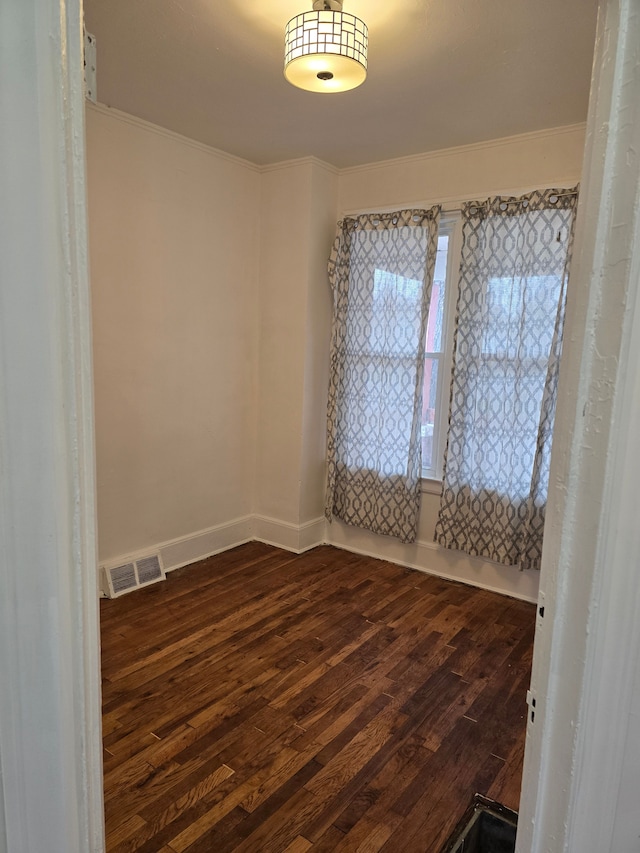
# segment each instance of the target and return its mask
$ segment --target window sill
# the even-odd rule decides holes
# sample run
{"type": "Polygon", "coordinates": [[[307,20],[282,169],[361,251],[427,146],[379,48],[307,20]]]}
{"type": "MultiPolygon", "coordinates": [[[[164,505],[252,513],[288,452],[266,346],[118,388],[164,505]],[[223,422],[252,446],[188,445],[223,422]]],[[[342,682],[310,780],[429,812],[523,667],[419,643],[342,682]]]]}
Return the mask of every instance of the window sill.
{"type": "Polygon", "coordinates": [[[430,494],[440,496],[442,493],[442,484],[441,480],[434,479],[430,478],[422,478],[421,483],[421,490],[423,494],[430,494]]]}

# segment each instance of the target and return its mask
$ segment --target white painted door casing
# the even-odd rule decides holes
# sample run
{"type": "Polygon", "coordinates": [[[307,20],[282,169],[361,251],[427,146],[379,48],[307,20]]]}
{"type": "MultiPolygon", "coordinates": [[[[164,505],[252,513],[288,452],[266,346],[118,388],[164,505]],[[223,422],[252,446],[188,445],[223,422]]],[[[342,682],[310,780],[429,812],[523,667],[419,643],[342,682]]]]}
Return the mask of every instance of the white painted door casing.
{"type": "Polygon", "coordinates": [[[86,224],[81,0],[7,0],[0,5],[0,685],[0,746],[2,782],[0,849],[12,853],[100,853],[103,848],[98,611],[96,563],[91,346],[86,224]]]}

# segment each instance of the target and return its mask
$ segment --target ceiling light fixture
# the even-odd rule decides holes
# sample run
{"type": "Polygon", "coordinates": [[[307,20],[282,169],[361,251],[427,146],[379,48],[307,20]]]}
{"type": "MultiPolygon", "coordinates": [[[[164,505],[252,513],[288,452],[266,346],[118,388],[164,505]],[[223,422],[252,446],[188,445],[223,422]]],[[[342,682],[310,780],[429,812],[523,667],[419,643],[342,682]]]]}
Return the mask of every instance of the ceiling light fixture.
{"type": "Polygon", "coordinates": [[[367,72],[368,29],[364,22],[353,15],[342,12],[343,0],[313,0],[313,11],[298,14],[288,22],[285,32],[285,64],[284,73],[287,80],[297,87],[314,92],[340,92],[355,88],[364,82],[367,72]]]}

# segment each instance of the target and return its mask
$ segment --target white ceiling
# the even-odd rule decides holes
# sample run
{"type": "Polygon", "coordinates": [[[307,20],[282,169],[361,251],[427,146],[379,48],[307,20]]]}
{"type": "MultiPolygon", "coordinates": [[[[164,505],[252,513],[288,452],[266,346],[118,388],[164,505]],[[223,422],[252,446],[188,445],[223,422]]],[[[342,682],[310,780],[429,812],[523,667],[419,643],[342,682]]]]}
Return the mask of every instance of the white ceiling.
{"type": "Polygon", "coordinates": [[[369,26],[369,77],[360,88],[341,94],[314,94],[295,89],[282,77],[284,25],[295,13],[312,9],[311,0],[85,0],[86,27],[97,39],[98,101],[260,165],[313,154],[339,168],[585,121],[598,0],[345,0],[344,10],[360,16],[369,26]]]}

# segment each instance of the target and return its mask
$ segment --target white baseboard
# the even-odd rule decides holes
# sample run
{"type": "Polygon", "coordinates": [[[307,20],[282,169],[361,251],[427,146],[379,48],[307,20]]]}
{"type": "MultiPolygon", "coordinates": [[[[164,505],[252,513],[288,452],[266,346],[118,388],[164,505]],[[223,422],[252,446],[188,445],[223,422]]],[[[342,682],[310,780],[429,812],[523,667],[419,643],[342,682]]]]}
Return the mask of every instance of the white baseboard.
{"type": "Polygon", "coordinates": [[[336,547],[406,566],[427,573],[527,601],[536,602],[538,596],[539,572],[531,571],[523,572],[516,568],[498,564],[488,560],[472,557],[461,552],[449,550],[429,541],[421,541],[411,544],[405,544],[391,537],[380,536],[333,520],[331,524],[327,524],[326,542],[336,547]]]}
{"type": "Polygon", "coordinates": [[[319,518],[299,526],[262,516],[249,515],[190,534],[160,543],[104,561],[99,562],[101,567],[122,565],[152,554],[160,554],[165,572],[169,572],[251,541],[261,541],[297,553],[301,553],[325,542],[325,518],[319,518]]]}
{"type": "Polygon", "coordinates": [[[252,541],[252,516],[245,516],[223,524],[213,526],[195,533],[151,545],[146,548],[120,555],[105,561],[100,560],[100,568],[122,565],[153,554],[159,554],[165,572],[169,572],[250,541],[252,541]]]}
{"type": "Polygon", "coordinates": [[[343,549],[406,566],[420,571],[528,601],[537,602],[539,572],[522,572],[515,568],[468,556],[460,552],[448,550],[428,541],[421,541],[408,545],[390,537],[379,536],[344,524],[335,520],[329,525],[324,518],[318,518],[299,526],[262,515],[248,515],[238,519],[181,537],[108,561],[108,565],[121,565],[143,556],[155,553],[160,553],[165,571],[169,572],[251,541],[259,541],[296,553],[302,553],[321,544],[327,543],[343,549]]]}
{"type": "Polygon", "coordinates": [[[260,515],[253,515],[253,538],[264,543],[274,545],[296,553],[301,553],[326,542],[326,535],[325,531],[326,523],[323,517],[311,521],[299,526],[260,515]]]}
{"type": "Polygon", "coordinates": [[[204,530],[163,543],[156,547],[160,551],[165,569],[168,572],[253,540],[252,516],[248,515],[204,530]]]}

